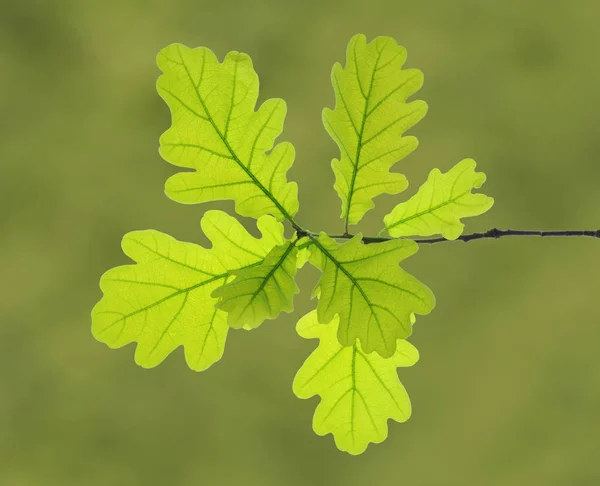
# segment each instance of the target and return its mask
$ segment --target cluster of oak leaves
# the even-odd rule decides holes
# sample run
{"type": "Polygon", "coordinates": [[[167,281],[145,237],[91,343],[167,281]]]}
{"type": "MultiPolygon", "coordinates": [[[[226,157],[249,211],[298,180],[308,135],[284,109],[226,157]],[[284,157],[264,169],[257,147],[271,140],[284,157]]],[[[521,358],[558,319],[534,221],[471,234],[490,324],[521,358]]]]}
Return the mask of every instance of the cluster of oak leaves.
{"type": "MultiPolygon", "coordinates": [[[[100,284],[104,295],[92,311],[92,330],[95,338],[115,349],[136,341],[135,362],[144,367],[158,366],[177,346],[184,346],[186,362],[192,370],[205,370],[221,358],[229,327],[252,329],[283,311],[292,312],[296,271],[309,261],[323,273],[312,295],[318,298],[317,308],[298,320],[297,331],[302,338],[319,338],[319,345],[306,360],[294,378],[293,391],[299,398],[321,395],[312,424],[317,435],[333,434],[338,449],[360,455],[370,442],[381,442],[387,437],[387,420],[406,421],[412,412],[409,398],[397,375],[397,367],[412,366],[418,359],[418,350],[407,341],[417,314],[428,314],[436,303],[430,289],[401,269],[398,263],[418,250],[417,242],[401,237],[438,235],[455,240],[464,228],[459,218],[481,214],[490,208],[494,199],[470,191],[483,185],[485,174],[475,172],[475,161],[466,158],[444,174],[435,168],[414,196],[398,205],[385,218],[383,231],[391,236],[389,241],[364,245],[360,233],[348,240],[306,231],[293,219],[298,210],[297,184],[285,179],[296,152],[288,141],[272,146],[282,130],[287,107],[282,99],[268,99],[255,112],[259,82],[249,56],[232,50],[220,64],[212,50],[173,44],[160,51],[157,60],[162,73],[156,88],[171,110],[172,125],[160,138],[160,155],[175,166],[196,170],[179,172],[167,180],[165,192],[172,200],[187,204],[226,199],[234,200],[237,214],[256,218],[262,238],[252,237],[236,218],[218,210],[207,211],[201,221],[202,230],[212,243],[212,248],[179,241],[156,230],[133,231],[123,236],[122,249],[136,264],[112,268],[102,276],[100,284]],[[284,237],[285,220],[296,230],[292,239],[284,237]]],[[[323,110],[323,125],[340,148],[340,158],[332,160],[336,190],[342,201],[342,217],[347,224],[356,224],[373,205],[373,198],[383,193],[397,194],[409,186],[405,176],[388,170],[417,147],[416,137],[401,135],[426,115],[426,102],[405,100],[422,86],[423,74],[417,69],[401,70],[407,51],[390,37],[378,37],[368,44],[361,33],[349,41],[345,68],[336,62],[330,75],[336,98],[335,110],[323,110]]]]}

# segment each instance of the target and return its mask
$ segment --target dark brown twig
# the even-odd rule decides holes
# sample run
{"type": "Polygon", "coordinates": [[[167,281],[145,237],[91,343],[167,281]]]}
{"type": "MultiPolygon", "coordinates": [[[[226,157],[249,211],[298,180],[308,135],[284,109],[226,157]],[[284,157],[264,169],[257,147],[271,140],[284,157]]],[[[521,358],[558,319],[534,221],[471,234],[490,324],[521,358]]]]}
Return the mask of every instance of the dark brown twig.
{"type": "MultiPolygon", "coordinates": [[[[467,242],[472,240],[492,238],[496,239],[505,236],[531,236],[552,237],[575,236],[586,236],[600,238],[600,230],[575,230],[553,231],[521,230],[514,230],[510,229],[502,230],[494,228],[482,233],[474,233],[461,235],[455,240],[449,240],[442,237],[426,239],[412,239],[418,243],[429,244],[452,241],[460,241],[467,242]]],[[[362,238],[363,243],[367,244],[388,241],[396,238],[387,237],[367,237],[362,238]]],[[[356,235],[351,234],[344,234],[340,235],[328,235],[334,239],[350,239],[356,235]]],[[[309,234],[318,237],[318,233],[307,232],[304,234],[309,234]]]]}

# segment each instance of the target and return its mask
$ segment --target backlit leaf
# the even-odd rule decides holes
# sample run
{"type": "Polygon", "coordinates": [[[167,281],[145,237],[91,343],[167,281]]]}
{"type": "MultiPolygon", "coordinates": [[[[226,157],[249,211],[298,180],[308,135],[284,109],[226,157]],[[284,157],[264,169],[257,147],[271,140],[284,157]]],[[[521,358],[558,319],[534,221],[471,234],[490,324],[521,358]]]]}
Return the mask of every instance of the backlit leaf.
{"type": "Polygon", "coordinates": [[[297,258],[297,262],[296,264],[298,269],[303,267],[309,260],[311,252],[311,248],[312,244],[311,240],[307,237],[303,237],[297,242],[296,246],[298,250],[297,258]]]}
{"type": "Polygon", "coordinates": [[[412,331],[410,314],[428,314],[435,306],[435,298],[430,289],[399,267],[398,263],[418,250],[417,244],[411,240],[400,239],[366,245],[361,242],[362,234],[358,234],[344,244],[339,244],[322,232],[311,251],[311,263],[322,271],[322,275],[313,294],[320,292],[317,310],[319,321],[325,323],[332,321],[336,313],[341,317],[337,337],[342,345],[351,346],[358,338],[365,353],[376,351],[383,357],[389,357],[395,354],[397,339],[408,337],[412,331]]]}
{"type": "Polygon", "coordinates": [[[211,296],[221,299],[215,306],[228,313],[228,326],[235,328],[252,329],[258,327],[266,319],[274,319],[282,311],[293,312],[293,295],[300,292],[294,280],[297,268],[297,250],[293,242],[288,242],[273,248],[265,258],[261,265],[234,271],[235,279],[231,282],[214,290],[211,296]]]}
{"type": "Polygon", "coordinates": [[[418,360],[418,350],[407,341],[398,339],[395,353],[386,360],[376,353],[366,354],[357,343],[351,346],[341,346],[336,337],[338,317],[328,324],[319,324],[315,310],[300,318],[296,328],[299,335],[305,338],[319,338],[319,344],[297,372],[293,384],[293,391],[300,398],[309,398],[318,394],[321,398],[313,418],[313,429],[317,435],[333,434],[337,448],[352,454],[361,454],[370,443],[379,443],[386,439],[388,432],[388,418],[402,423],[411,416],[411,405],[407,392],[398,379],[397,367],[413,366],[418,360]]]}
{"type": "Polygon", "coordinates": [[[377,37],[368,45],[364,35],[358,34],[351,39],[347,48],[346,67],[337,62],[332,69],[331,78],[336,98],[335,110],[324,108],[322,117],[325,128],[340,148],[340,159],[333,159],[332,166],[336,180],[334,187],[342,201],[341,217],[351,224],[356,224],[366,212],[374,207],[373,198],[383,193],[396,194],[404,190],[408,184],[404,175],[389,172],[390,167],[414,150],[418,143],[414,136],[400,137],[403,133],[423,118],[427,110],[427,104],[420,100],[407,103],[405,99],[420,89],[423,83],[423,73],[417,69],[400,70],[407,57],[405,48],[398,45],[392,37],[377,37]]]}
{"type": "Polygon", "coordinates": [[[238,214],[257,218],[265,214],[272,214],[279,220],[292,216],[298,211],[297,184],[286,180],[286,173],[294,161],[294,147],[287,141],[273,147],[274,141],[281,132],[286,112],[286,103],[281,99],[268,99],[254,112],[260,83],[249,56],[235,51],[229,52],[221,64],[210,49],[203,47],[191,49],[180,44],[172,44],[158,53],[157,62],[163,73],[157,81],[157,90],[171,109],[172,125],[160,138],[160,155],[172,165],[194,169],[171,176],[166,183],[166,194],[175,201],[188,204],[221,199],[234,199],[238,214]],[[273,148],[270,154],[264,154],[273,148]]]}
{"type": "Polygon", "coordinates": [[[92,310],[92,332],[97,339],[113,348],[119,348],[137,340],[135,362],[148,368],[158,365],[178,346],[183,345],[187,364],[194,370],[204,370],[221,358],[228,329],[226,313],[215,308],[217,300],[210,295],[212,291],[232,281],[236,270],[260,265],[273,246],[283,244],[283,226],[270,216],[263,216],[256,222],[263,236],[259,240],[250,235],[236,219],[221,211],[211,210],[206,213],[201,222],[202,229],[214,245],[210,250],[192,243],[181,242],[166,234],[153,230],[134,231],[126,234],[122,242],[123,251],[137,264],[121,266],[109,270],[101,277],[100,286],[104,295],[92,310]]]}
{"type": "Polygon", "coordinates": [[[419,189],[417,193],[407,201],[399,204],[384,218],[385,228],[380,233],[387,231],[391,237],[412,236],[428,236],[438,234],[449,240],[456,240],[461,234],[465,225],[460,222],[460,218],[480,215],[488,210],[493,204],[493,198],[480,194],[472,194],[470,190],[481,187],[486,178],[484,173],[474,171],[476,164],[473,159],[464,159],[443,175],[436,167],[431,171],[427,180],[419,189]]]}

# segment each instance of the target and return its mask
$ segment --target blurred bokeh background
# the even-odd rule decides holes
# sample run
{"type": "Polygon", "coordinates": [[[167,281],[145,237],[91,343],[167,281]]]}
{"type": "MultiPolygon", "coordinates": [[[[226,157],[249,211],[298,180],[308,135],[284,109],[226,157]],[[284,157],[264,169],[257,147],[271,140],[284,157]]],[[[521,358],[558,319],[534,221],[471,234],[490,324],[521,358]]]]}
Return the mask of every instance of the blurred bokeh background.
{"type": "MultiPolygon", "coordinates": [[[[157,51],[171,42],[210,47],[221,59],[230,49],[250,53],[261,81],[260,99],[284,97],[289,113],[281,138],[296,145],[297,160],[287,177],[299,182],[301,207],[297,220],[312,231],[341,232],[342,222],[329,161],[339,152],[321,125],[321,109],[334,103],[329,71],[335,61],[344,61],[346,44],[353,34],[390,35],[409,50],[406,66],[424,70],[425,87],[414,97],[429,102],[428,116],[408,133],[419,138],[421,146],[394,169],[406,174],[412,186],[400,196],[382,196],[357,229],[373,235],[393,205],[413,194],[433,166],[445,171],[464,157],[473,157],[489,178],[481,191],[496,198],[495,206],[483,216],[465,220],[468,232],[491,228],[546,229],[591,229],[600,228],[600,90],[598,2],[444,0],[412,2],[394,0],[290,1],[22,0],[0,4],[0,296],[0,486],[131,485],[300,485],[589,486],[600,484],[599,241],[588,238],[511,238],[424,246],[404,266],[437,294],[436,310],[418,319],[411,341],[422,353],[419,364],[399,372],[413,402],[413,417],[405,424],[390,423],[390,438],[355,458],[336,450],[331,436],[317,437],[310,427],[317,398],[299,401],[291,391],[292,376],[316,344],[296,336],[294,322],[314,306],[308,296],[319,274],[307,266],[300,274],[296,310],[251,332],[231,331],[223,360],[202,374],[187,370],[180,348],[156,369],[144,370],[133,363],[134,344],[115,351],[92,339],[89,312],[101,296],[97,281],[106,269],[129,262],[120,249],[121,236],[129,230],[155,228],[182,240],[207,244],[198,222],[208,208],[234,209],[231,201],[184,207],[163,195],[164,180],[177,170],[158,157],[158,137],[170,124],[168,110],[155,91],[157,51]]],[[[256,234],[253,220],[242,221],[256,234]]]]}

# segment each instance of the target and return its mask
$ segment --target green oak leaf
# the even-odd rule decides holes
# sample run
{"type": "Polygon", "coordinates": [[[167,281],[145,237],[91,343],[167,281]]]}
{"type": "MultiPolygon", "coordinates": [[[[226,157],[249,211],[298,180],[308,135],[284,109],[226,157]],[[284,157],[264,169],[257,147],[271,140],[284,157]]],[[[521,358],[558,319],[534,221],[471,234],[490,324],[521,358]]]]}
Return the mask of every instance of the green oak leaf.
{"type": "Polygon", "coordinates": [[[295,247],[295,242],[286,242],[285,244],[274,247],[265,258],[261,265],[234,271],[235,279],[231,282],[214,290],[210,296],[221,299],[215,306],[228,313],[228,326],[235,328],[252,329],[258,327],[266,319],[274,319],[282,311],[293,312],[293,295],[299,292],[295,279],[297,268],[297,255],[298,251],[295,247]]]}
{"type": "Polygon", "coordinates": [[[397,263],[418,251],[418,245],[412,240],[399,239],[368,245],[362,243],[360,233],[344,244],[339,244],[324,233],[320,233],[311,253],[310,262],[322,271],[322,275],[312,295],[320,294],[317,310],[320,323],[330,322],[337,313],[340,317],[338,339],[341,345],[352,346],[358,338],[363,349],[367,354],[375,351],[385,358],[395,354],[397,339],[408,337],[412,331],[410,314],[428,314],[435,306],[435,297],[429,288],[402,269],[397,263]]]}
{"type": "Polygon", "coordinates": [[[338,322],[337,316],[329,324],[319,324],[315,310],[298,320],[296,328],[299,335],[307,339],[318,338],[320,343],[297,372],[293,384],[293,392],[300,398],[309,398],[318,394],[321,398],[313,418],[313,428],[316,434],[323,436],[332,432],[337,448],[354,455],[361,454],[370,443],[379,443],[385,440],[388,434],[388,418],[402,423],[411,416],[411,404],[408,394],[399,380],[396,368],[415,365],[419,357],[417,349],[405,340],[398,340],[395,353],[386,360],[376,353],[366,354],[357,343],[350,346],[341,346],[336,337],[338,322]]]}
{"type": "Polygon", "coordinates": [[[300,238],[296,244],[298,250],[297,257],[297,262],[296,264],[298,269],[302,268],[310,259],[312,242],[308,237],[300,238]]]}
{"type": "Polygon", "coordinates": [[[289,219],[298,211],[297,184],[286,180],[286,173],[293,163],[295,154],[294,147],[287,141],[273,147],[274,140],[281,133],[287,108],[283,99],[268,99],[254,112],[258,96],[259,82],[250,57],[246,54],[235,51],[229,52],[221,64],[210,49],[203,47],[192,49],[180,44],[172,44],[161,50],[157,57],[157,63],[163,73],[157,81],[157,90],[171,110],[172,126],[160,137],[160,154],[167,162],[180,167],[195,169],[173,175],[166,181],[165,192],[172,200],[189,204],[222,199],[234,199],[239,214],[256,218],[265,214],[274,215],[278,220],[289,219]]]}
{"type": "Polygon", "coordinates": [[[178,346],[183,345],[187,364],[191,369],[199,371],[206,369],[222,357],[228,328],[226,313],[214,307],[218,300],[210,296],[212,291],[232,281],[236,270],[259,266],[274,246],[284,244],[283,225],[270,216],[261,216],[256,223],[263,236],[259,240],[250,235],[236,219],[221,211],[213,210],[206,212],[201,221],[201,227],[214,246],[209,249],[191,243],[181,242],[166,234],[153,230],[133,231],[123,236],[122,249],[137,264],[121,266],[109,270],[101,277],[100,286],[104,294],[92,311],[92,331],[95,338],[113,348],[119,348],[137,340],[135,363],[147,368],[157,366],[178,346]]]}
{"type": "Polygon", "coordinates": [[[427,111],[427,104],[420,100],[407,103],[405,99],[420,89],[423,83],[423,73],[417,69],[400,70],[407,57],[406,50],[390,37],[377,37],[368,45],[364,35],[360,34],[353,37],[348,44],[346,66],[336,63],[332,69],[331,78],[336,98],[335,110],[324,108],[322,116],[326,130],[340,148],[340,159],[333,159],[332,166],[336,180],[334,187],[342,201],[342,218],[346,220],[346,224],[356,224],[366,212],[374,207],[373,198],[383,193],[396,194],[406,189],[408,183],[404,175],[389,172],[390,167],[413,151],[419,143],[414,136],[400,137],[403,133],[423,118],[427,111]]]}
{"type": "Polygon", "coordinates": [[[379,235],[386,231],[393,237],[412,236],[428,236],[439,234],[449,240],[454,240],[460,236],[464,228],[464,224],[460,222],[460,218],[480,215],[488,210],[493,204],[494,199],[483,194],[472,194],[470,190],[481,187],[487,178],[484,173],[474,171],[476,163],[473,159],[463,159],[444,175],[436,168],[431,171],[427,180],[419,189],[416,194],[407,201],[399,204],[388,214],[384,218],[385,228],[379,231],[379,235]]]}

